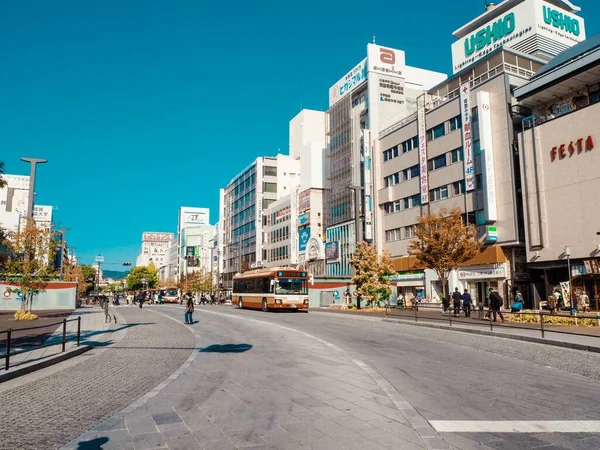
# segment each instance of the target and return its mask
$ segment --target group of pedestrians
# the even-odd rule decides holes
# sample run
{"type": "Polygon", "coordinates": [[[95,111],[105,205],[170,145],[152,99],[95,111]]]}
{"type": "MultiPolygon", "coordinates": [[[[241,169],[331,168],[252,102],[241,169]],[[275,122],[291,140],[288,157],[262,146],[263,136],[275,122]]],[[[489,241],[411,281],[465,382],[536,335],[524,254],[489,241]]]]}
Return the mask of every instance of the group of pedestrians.
{"type": "MultiPolygon", "coordinates": [[[[467,289],[464,290],[464,293],[460,293],[458,288],[455,289],[451,296],[453,307],[455,317],[460,315],[460,311],[464,311],[466,317],[471,317],[472,303],[472,298],[467,289]]],[[[444,313],[450,311],[450,298],[443,296],[443,294],[440,294],[442,305],[442,312],[444,313]]]]}
{"type": "MultiPolygon", "coordinates": [[[[466,288],[462,294],[457,287],[449,298],[442,294],[440,294],[442,305],[442,313],[450,312],[452,302],[452,308],[454,316],[458,317],[463,310],[465,317],[471,317],[471,313],[474,308],[473,301],[471,296],[466,288]]],[[[503,323],[505,320],[501,310],[504,302],[497,290],[490,288],[489,291],[489,310],[486,315],[486,319],[491,317],[494,322],[496,322],[498,315],[503,323]]],[[[520,309],[522,309],[523,302],[521,294],[517,291],[515,303],[511,309],[512,310],[520,305],[520,309]]]]}

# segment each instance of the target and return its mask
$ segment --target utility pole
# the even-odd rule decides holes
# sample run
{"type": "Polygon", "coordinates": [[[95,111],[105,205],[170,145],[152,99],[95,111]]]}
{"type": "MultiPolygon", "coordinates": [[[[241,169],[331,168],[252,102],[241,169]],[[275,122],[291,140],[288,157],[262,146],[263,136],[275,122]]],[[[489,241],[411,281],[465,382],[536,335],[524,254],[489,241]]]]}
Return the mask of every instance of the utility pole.
{"type": "MultiPolygon", "coordinates": [[[[355,217],[355,244],[357,247],[359,243],[363,241],[363,231],[361,225],[360,207],[361,203],[361,197],[364,186],[349,186],[350,189],[354,191],[354,203],[355,209],[354,213],[355,217]]],[[[361,300],[360,296],[356,296],[357,309],[361,309],[361,300]]]]}
{"type": "Polygon", "coordinates": [[[37,164],[42,164],[48,161],[44,159],[23,157],[20,159],[25,162],[29,162],[31,164],[30,173],[30,185],[28,202],[27,217],[29,218],[33,218],[33,207],[35,188],[35,184],[36,170],[37,164]]]}

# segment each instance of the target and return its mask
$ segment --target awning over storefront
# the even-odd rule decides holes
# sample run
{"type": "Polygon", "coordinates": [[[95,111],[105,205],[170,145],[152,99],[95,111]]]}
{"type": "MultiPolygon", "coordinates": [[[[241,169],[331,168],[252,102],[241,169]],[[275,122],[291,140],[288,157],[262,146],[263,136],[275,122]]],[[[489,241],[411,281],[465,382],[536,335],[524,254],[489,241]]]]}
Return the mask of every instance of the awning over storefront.
{"type": "MultiPolygon", "coordinates": [[[[461,267],[485,265],[486,264],[497,264],[506,262],[507,260],[500,246],[491,246],[482,250],[478,255],[461,265],[461,267]]],[[[402,272],[414,270],[422,270],[426,268],[413,256],[407,256],[394,259],[392,261],[393,268],[398,272],[402,272]]]]}

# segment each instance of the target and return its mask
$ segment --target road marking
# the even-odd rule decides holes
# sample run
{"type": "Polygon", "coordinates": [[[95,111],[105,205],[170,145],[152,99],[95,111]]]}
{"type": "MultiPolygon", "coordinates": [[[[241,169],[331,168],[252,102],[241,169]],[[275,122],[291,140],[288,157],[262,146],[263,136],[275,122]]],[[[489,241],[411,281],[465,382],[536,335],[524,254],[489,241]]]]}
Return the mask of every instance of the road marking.
{"type": "Polygon", "coordinates": [[[433,420],[429,422],[436,431],[442,433],[600,433],[600,420],[571,420],[527,421],[526,420],[512,421],[488,421],[466,420],[433,420]]]}

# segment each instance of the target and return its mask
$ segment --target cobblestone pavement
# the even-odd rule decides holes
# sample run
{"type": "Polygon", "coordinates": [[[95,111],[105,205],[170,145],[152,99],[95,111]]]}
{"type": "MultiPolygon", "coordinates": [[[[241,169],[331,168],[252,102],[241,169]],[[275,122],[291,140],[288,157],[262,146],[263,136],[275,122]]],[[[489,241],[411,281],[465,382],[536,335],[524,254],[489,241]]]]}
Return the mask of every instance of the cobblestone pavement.
{"type": "MultiPolygon", "coordinates": [[[[107,428],[81,437],[77,445],[84,448],[89,445],[102,445],[103,449],[235,449],[357,449],[364,450],[389,448],[409,450],[427,448],[411,423],[412,418],[397,407],[403,399],[382,380],[376,380],[354,360],[322,342],[294,331],[264,323],[208,314],[200,311],[198,323],[192,326],[199,334],[200,352],[188,367],[159,393],[124,417],[110,423],[107,428]]],[[[156,307],[156,311],[182,319],[183,311],[180,307],[156,307]]],[[[434,433],[423,420],[421,432],[434,433]]],[[[450,448],[438,439],[441,446],[432,448],[450,448]]],[[[435,436],[430,436],[431,443],[435,442],[435,436]]]]}
{"type": "Polygon", "coordinates": [[[70,441],[99,422],[104,420],[145,394],[170,375],[186,360],[195,347],[193,336],[182,326],[167,318],[142,309],[131,307],[122,307],[117,310],[128,322],[127,331],[122,339],[115,343],[106,342],[107,347],[95,349],[77,358],[77,363],[59,364],[46,372],[42,371],[15,380],[14,385],[3,386],[0,390],[0,449],[55,449],[70,441]]]}

